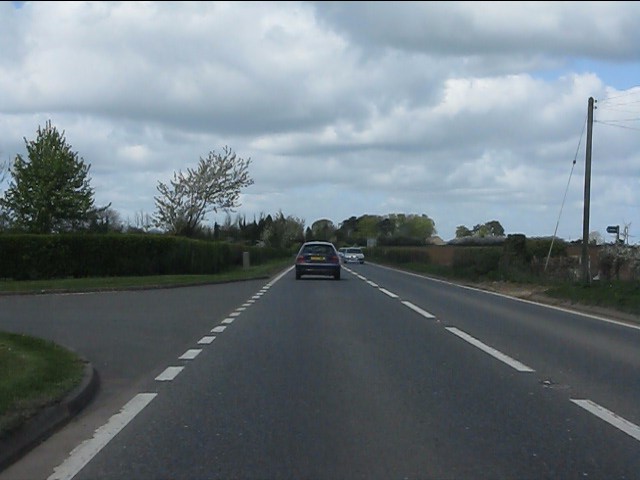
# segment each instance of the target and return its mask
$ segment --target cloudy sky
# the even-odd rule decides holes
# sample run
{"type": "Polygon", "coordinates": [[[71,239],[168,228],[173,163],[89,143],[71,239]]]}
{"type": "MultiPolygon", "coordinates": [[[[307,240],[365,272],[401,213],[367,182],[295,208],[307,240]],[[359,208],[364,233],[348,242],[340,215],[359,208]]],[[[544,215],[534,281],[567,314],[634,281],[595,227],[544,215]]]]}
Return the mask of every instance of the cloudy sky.
{"type": "MultiPolygon", "coordinates": [[[[97,205],[110,204],[126,223],[139,213],[154,214],[158,181],[168,182],[176,171],[196,166],[200,158],[229,146],[241,158],[248,158],[254,184],[242,191],[241,205],[231,216],[243,215],[248,221],[278,212],[304,220],[307,226],[322,218],[338,224],[354,215],[400,213],[429,215],[442,239],[453,239],[456,227],[499,221],[507,232],[534,236],[556,235],[567,240],[582,238],[588,98],[596,100],[593,125],[590,228],[608,238],[607,225],[629,226],[630,243],[640,243],[640,2],[66,2],[0,2],[0,163],[26,154],[25,141],[35,139],[38,128],[50,120],[89,167],[97,205]]],[[[207,216],[207,223],[224,222],[225,212],[207,216]]]]}

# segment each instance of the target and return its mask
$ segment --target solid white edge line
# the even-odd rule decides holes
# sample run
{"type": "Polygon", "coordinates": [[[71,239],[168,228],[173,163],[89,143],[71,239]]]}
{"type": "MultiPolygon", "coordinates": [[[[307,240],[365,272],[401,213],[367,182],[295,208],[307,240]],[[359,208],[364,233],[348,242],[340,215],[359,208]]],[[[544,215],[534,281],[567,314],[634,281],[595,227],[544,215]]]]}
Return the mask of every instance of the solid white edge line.
{"type": "Polygon", "coordinates": [[[385,294],[392,298],[399,298],[398,295],[383,288],[379,288],[380,291],[385,294]]]}
{"type": "Polygon", "coordinates": [[[572,402],[620,430],[637,440],[640,441],[640,427],[610,411],[590,400],[576,399],[571,399],[572,402]]]}
{"type": "Polygon", "coordinates": [[[70,480],[81,471],[104,446],[105,446],[139,413],[156,397],[157,393],[140,393],[134,397],[123,407],[119,413],[112,416],[106,424],[96,430],[92,438],[85,441],[72,450],[69,456],[64,462],[54,469],[54,473],[48,477],[48,480],[70,480]]]}
{"type": "Polygon", "coordinates": [[[295,268],[293,265],[287,268],[283,271],[268,284],[271,286],[272,286],[284,276],[289,272],[295,268]]]}
{"type": "Polygon", "coordinates": [[[184,354],[179,357],[180,360],[191,360],[195,358],[200,354],[202,350],[200,349],[188,349],[184,354]]]}
{"type": "Polygon", "coordinates": [[[170,366],[165,369],[162,373],[155,378],[155,380],[160,381],[170,381],[174,379],[184,368],[183,366],[170,366]]]}
{"type": "Polygon", "coordinates": [[[471,344],[518,371],[523,372],[534,372],[534,370],[518,361],[481,342],[475,338],[460,330],[454,327],[446,327],[447,330],[471,344]]]}
{"type": "Polygon", "coordinates": [[[435,316],[415,305],[408,301],[402,301],[401,303],[413,310],[424,317],[429,319],[433,319],[436,318],[435,316]]]}

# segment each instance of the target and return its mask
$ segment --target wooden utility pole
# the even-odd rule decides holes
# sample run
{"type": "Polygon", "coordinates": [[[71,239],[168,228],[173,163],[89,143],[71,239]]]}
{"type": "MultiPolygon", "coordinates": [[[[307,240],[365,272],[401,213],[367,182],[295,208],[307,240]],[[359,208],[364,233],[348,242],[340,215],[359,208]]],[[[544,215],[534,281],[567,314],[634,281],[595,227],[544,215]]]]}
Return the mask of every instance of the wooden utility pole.
{"type": "Polygon", "coordinates": [[[582,279],[585,284],[591,284],[589,247],[589,223],[590,201],[591,167],[592,143],[593,112],[594,108],[594,98],[590,97],[588,103],[587,133],[586,146],[585,171],[584,196],[583,232],[582,247],[582,279]]]}

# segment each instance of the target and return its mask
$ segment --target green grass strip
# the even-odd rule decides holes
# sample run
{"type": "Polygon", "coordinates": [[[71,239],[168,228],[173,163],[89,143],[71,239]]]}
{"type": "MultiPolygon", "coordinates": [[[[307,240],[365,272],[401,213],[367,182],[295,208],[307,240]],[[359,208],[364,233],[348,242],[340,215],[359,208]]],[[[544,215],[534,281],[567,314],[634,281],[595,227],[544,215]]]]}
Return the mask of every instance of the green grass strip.
{"type": "Polygon", "coordinates": [[[18,426],[41,408],[58,402],[81,382],[85,365],[82,359],[68,350],[52,342],[25,335],[0,332],[0,435],[7,433],[18,426]]]}

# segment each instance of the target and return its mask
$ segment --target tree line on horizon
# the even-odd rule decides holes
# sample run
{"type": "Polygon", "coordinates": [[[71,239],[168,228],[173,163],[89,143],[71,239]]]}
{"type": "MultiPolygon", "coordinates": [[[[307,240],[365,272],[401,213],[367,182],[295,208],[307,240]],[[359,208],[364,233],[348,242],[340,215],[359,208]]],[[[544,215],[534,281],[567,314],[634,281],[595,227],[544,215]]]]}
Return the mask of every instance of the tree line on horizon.
{"type": "MultiPolygon", "coordinates": [[[[177,171],[169,182],[158,181],[154,215],[138,212],[132,221],[124,222],[118,212],[111,208],[111,204],[96,206],[90,175],[90,165],[74,151],[62,133],[48,120],[44,127],[38,127],[35,140],[24,139],[27,157],[18,154],[12,162],[0,165],[0,184],[9,177],[9,186],[0,198],[0,232],[48,234],[79,232],[106,233],[157,233],[211,240],[222,240],[287,248],[306,240],[327,240],[342,245],[366,245],[373,238],[378,245],[423,245],[436,234],[435,221],[425,214],[400,214],[351,216],[337,225],[327,219],[320,219],[307,226],[304,219],[278,212],[272,215],[263,213],[249,222],[240,213],[232,220],[231,213],[240,206],[239,197],[242,189],[255,183],[249,174],[251,159],[241,158],[227,146],[219,153],[212,151],[198,162],[195,168],[177,171]],[[227,212],[225,222],[211,227],[204,223],[207,213],[227,212]]],[[[455,237],[504,235],[504,230],[497,220],[471,227],[458,226],[455,237]]]]}

